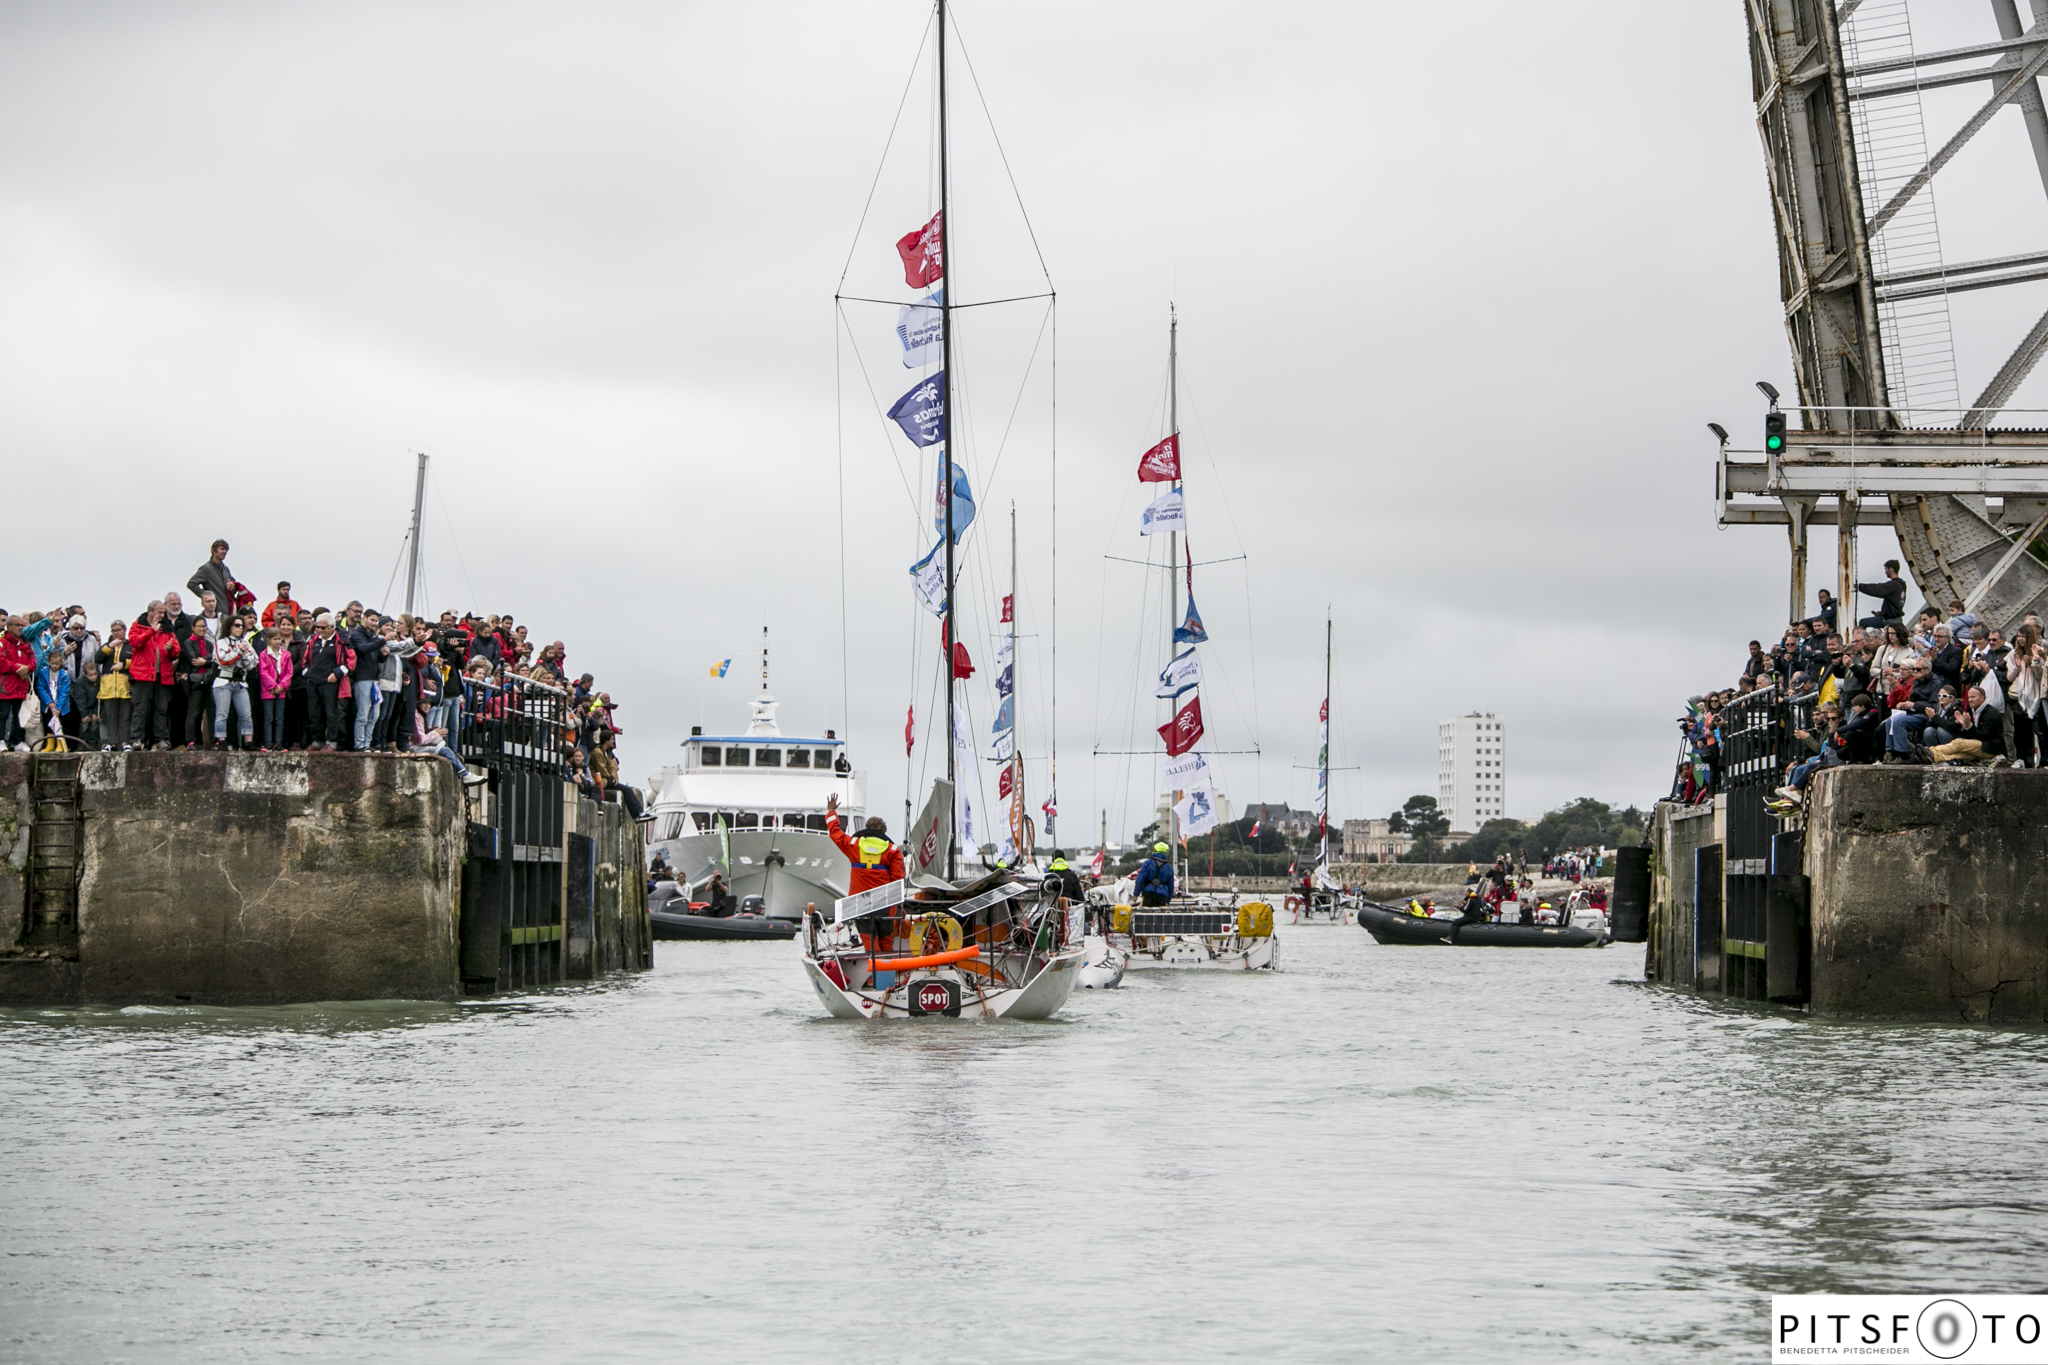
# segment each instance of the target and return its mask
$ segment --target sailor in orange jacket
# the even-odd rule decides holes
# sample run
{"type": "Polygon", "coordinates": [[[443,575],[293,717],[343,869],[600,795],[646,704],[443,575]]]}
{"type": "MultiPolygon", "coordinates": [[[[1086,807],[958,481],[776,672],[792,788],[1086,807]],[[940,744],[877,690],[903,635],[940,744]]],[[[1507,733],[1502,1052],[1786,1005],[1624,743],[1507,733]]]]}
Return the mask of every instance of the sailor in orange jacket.
{"type": "Polygon", "coordinates": [[[900,849],[886,836],[886,823],[880,816],[870,816],[858,838],[849,838],[843,832],[837,814],[838,798],[836,792],[827,799],[827,834],[851,864],[849,896],[904,879],[906,873],[905,862],[900,849]]]}

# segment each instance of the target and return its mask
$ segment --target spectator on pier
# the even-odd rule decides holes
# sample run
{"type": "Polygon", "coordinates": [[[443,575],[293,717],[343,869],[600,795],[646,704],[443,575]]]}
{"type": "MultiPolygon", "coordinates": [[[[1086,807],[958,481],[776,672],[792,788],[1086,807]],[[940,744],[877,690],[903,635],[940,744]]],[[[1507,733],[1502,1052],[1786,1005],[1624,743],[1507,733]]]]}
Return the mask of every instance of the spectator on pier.
{"type": "Polygon", "coordinates": [[[126,623],[116,618],[107,627],[107,641],[97,653],[97,692],[99,716],[99,746],[102,751],[131,750],[132,702],[133,696],[129,671],[133,653],[126,634],[126,623]]]}
{"type": "Polygon", "coordinates": [[[2016,634],[2005,664],[2004,690],[2008,698],[2007,721],[2013,736],[2013,755],[2016,763],[2025,767],[2039,767],[2048,751],[2048,732],[2044,732],[2042,706],[2048,695],[2048,646],[2044,646],[2037,628],[2024,624],[2016,634]]]}
{"type": "Polygon", "coordinates": [[[186,749],[195,749],[203,742],[212,720],[212,683],[214,679],[214,642],[202,617],[179,643],[180,651],[176,661],[175,676],[185,689],[186,707],[182,732],[186,749]]]}
{"type": "Polygon", "coordinates": [[[340,734],[341,714],[339,696],[341,683],[348,679],[356,661],[336,629],[336,621],[332,614],[324,613],[316,618],[314,633],[307,641],[295,668],[305,678],[308,713],[306,747],[310,750],[334,751],[340,734]]]}
{"type": "Polygon", "coordinates": [[[300,615],[302,608],[291,596],[292,586],[289,581],[280,581],[277,585],[277,594],[274,600],[265,605],[260,615],[260,624],[266,630],[281,623],[280,616],[295,619],[300,615]]]}
{"type": "Polygon", "coordinates": [[[249,696],[248,679],[257,667],[256,649],[246,635],[246,620],[238,616],[230,621],[227,634],[215,647],[212,685],[214,718],[213,748],[225,748],[231,718],[234,722],[243,749],[252,748],[253,726],[249,696]]]}
{"type": "Polygon", "coordinates": [[[373,745],[380,701],[378,682],[383,673],[387,642],[378,613],[366,608],[362,613],[361,623],[349,632],[346,643],[355,654],[355,664],[350,673],[350,694],[354,707],[353,750],[367,752],[373,745]]]}
{"type": "Polygon", "coordinates": [[[1900,564],[1898,560],[1887,560],[1884,564],[1884,579],[1876,583],[1861,583],[1856,585],[1856,591],[1860,594],[1877,598],[1880,604],[1876,613],[1859,621],[1859,625],[1881,627],[1903,619],[1907,585],[1900,576],[1900,564]]]}
{"type": "Polygon", "coordinates": [[[260,752],[270,752],[285,749],[286,721],[294,678],[294,661],[288,644],[291,632],[286,627],[273,625],[264,632],[264,646],[257,660],[257,673],[261,730],[260,752]]]}
{"type": "Polygon", "coordinates": [[[176,666],[181,650],[174,623],[176,618],[171,601],[150,601],[142,617],[130,625],[128,638],[131,649],[131,689],[134,702],[129,741],[133,747],[168,750],[178,741],[172,727],[171,708],[176,696],[176,666]]]}
{"type": "Polygon", "coordinates": [[[225,540],[216,539],[211,546],[208,560],[196,570],[186,585],[188,590],[201,597],[208,592],[213,593],[222,613],[229,613],[241,605],[254,602],[253,595],[235,579],[224,562],[229,546],[225,540]]]}
{"type": "Polygon", "coordinates": [[[1843,760],[1841,746],[1835,742],[1838,734],[1839,709],[1831,703],[1816,707],[1814,728],[1793,730],[1790,748],[1796,760],[1788,767],[1786,783],[1777,789],[1777,795],[1794,804],[1803,802],[1803,789],[1812,772],[1822,767],[1839,765],[1843,760]]]}
{"type": "Polygon", "coordinates": [[[1829,589],[1822,588],[1817,591],[1819,606],[1814,619],[1824,620],[1831,632],[1839,633],[1841,629],[1838,619],[1837,607],[1829,589]]]}
{"type": "Polygon", "coordinates": [[[1933,627],[1932,636],[1933,649],[1929,661],[1931,671],[1939,680],[1960,694],[1962,684],[1961,673],[1965,655],[1962,647],[1955,642],[1948,626],[1944,624],[1933,627]]]}
{"type": "Polygon", "coordinates": [[[1892,621],[1884,624],[1882,640],[1873,657],[1873,670],[1879,674],[1898,668],[1908,661],[1920,657],[1909,641],[1906,628],[1902,622],[1892,621]]]}
{"type": "Polygon", "coordinates": [[[428,724],[428,705],[422,700],[414,708],[410,717],[410,737],[408,748],[411,753],[441,757],[449,762],[464,785],[473,787],[484,784],[488,779],[482,774],[470,773],[448,741],[447,731],[428,724]]]}
{"type": "Polygon", "coordinates": [[[2002,711],[1985,706],[1983,690],[1972,687],[1966,695],[1966,704],[1952,708],[1948,714],[1948,730],[1954,737],[1946,742],[1928,746],[1929,757],[1935,763],[1988,763],[1994,767],[2002,767],[2009,761],[2005,754],[2005,729],[2002,711]]]}
{"type": "Polygon", "coordinates": [[[1748,646],[1749,653],[1741,677],[1753,687],[1759,677],[1771,671],[1771,660],[1762,648],[1760,641],[1752,639],[1748,646]]]}

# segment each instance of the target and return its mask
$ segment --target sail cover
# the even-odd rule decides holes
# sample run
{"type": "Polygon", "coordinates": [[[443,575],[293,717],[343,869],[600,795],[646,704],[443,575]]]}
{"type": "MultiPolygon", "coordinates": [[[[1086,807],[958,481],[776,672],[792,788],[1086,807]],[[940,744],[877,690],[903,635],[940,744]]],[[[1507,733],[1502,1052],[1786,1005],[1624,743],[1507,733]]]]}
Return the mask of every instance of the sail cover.
{"type": "Polygon", "coordinates": [[[915,886],[942,882],[952,835],[953,790],[951,782],[937,779],[922,813],[912,827],[904,848],[907,877],[915,886]]]}

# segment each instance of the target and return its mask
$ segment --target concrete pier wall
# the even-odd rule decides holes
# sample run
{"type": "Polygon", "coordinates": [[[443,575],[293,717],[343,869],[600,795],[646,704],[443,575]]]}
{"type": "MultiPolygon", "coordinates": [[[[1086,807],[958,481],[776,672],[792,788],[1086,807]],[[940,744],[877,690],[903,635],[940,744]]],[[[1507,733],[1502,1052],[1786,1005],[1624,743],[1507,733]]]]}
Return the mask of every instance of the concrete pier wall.
{"type": "MultiPolygon", "coordinates": [[[[2048,1022],[2048,771],[1885,765],[1834,768],[1815,774],[1803,816],[1785,823],[1785,837],[1797,841],[1799,870],[1773,866],[1766,972],[1774,982],[1802,984],[1770,988],[1770,998],[1830,1017],[2033,1024],[2048,1022]]],[[[1710,993],[1739,978],[1733,958],[1755,959],[1761,944],[1724,937],[1719,917],[1728,876],[1740,871],[1721,855],[1727,833],[1718,797],[1713,808],[1659,804],[1653,820],[1653,881],[1648,979],[1710,993]],[[1716,884],[1695,885],[1702,866],[1716,884]]]]}

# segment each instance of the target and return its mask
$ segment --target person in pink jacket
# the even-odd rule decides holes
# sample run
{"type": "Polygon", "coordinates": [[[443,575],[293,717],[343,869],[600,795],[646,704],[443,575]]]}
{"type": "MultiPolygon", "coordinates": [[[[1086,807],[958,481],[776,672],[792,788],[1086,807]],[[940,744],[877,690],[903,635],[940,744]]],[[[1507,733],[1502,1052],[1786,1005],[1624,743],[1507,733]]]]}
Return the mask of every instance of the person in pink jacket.
{"type": "Polygon", "coordinates": [[[283,627],[275,627],[265,632],[265,645],[258,657],[258,672],[262,735],[259,752],[283,750],[285,717],[293,675],[293,666],[288,644],[292,633],[283,627]]]}

